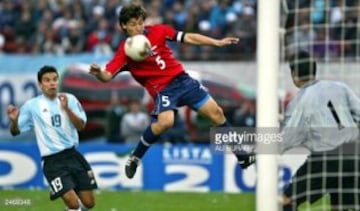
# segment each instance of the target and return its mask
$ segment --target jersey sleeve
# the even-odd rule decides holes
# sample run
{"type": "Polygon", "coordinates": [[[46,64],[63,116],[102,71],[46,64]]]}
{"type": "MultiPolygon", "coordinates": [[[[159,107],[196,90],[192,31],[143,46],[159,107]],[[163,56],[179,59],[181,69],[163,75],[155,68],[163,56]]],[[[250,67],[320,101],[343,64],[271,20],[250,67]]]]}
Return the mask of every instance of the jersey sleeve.
{"type": "Polygon", "coordinates": [[[110,72],[114,76],[121,71],[124,66],[126,65],[127,61],[124,50],[124,46],[125,42],[126,41],[121,42],[117,51],[112,59],[107,63],[105,67],[106,71],[110,72]]]}
{"type": "Polygon", "coordinates": [[[180,31],[176,31],[173,27],[166,25],[161,25],[159,30],[163,31],[164,33],[165,38],[170,41],[174,41],[181,42],[183,41],[184,32],[180,31]]]}
{"type": "Polygon", "coordinates": [[[29,102],[26,102],[20,109],[20,111],[18,119],[18,127],[21,133],[24,132],[28,131],[32,129],[34,125],[33,124],[31,113],[31,107],[32,107],[29,102]]]}
{"type": "Polygon", "coordinates": [[[350,111],[355,122],[358,124],[360,123],[360,100],[358,96],[347,86],[345,86],[346,91],[347,95],[348,102],[350,110],[350,111]]]}
{"type": "Polygon", "coordinates": [[[67,94],[68,100],[68,105],[72,112],[78,117],[85,123],[87,122],[87,117],[85,112],[82,106],[75,96],[70,94],[67,94]]]}

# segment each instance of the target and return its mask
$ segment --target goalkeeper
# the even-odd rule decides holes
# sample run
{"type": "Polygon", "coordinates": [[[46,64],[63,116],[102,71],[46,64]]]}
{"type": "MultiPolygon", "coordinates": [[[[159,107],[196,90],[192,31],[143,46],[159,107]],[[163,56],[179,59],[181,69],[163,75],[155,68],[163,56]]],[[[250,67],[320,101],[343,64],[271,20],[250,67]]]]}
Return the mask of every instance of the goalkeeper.
{"type": "Polygon", "coordinates": [[[359,174],[360,165],[357,148],[358,144],[353,141],[358,140],[359,132],[357,125],[360,119],[360,100],[348,86],[342,82],[321,80],[316,80],[316,63],[307,52],[299,52],[290,58],[290,66],[292,78],[295,85],[300,89],[296,97],[292,100],[287,109],[285,116],[283,131],[283,151],[293,147],[300,146],[308,148],[311,152],[305,163],[298,169],[291,182],[286,188],[282,200],[284,210],[296,210],[299,205],[306,201],[311,203],[321,198],[326,194],[330,195],[332,209],[337,210],[343,210],[352,209],[359,210],[359,191],[360,187],[359,174]]]}

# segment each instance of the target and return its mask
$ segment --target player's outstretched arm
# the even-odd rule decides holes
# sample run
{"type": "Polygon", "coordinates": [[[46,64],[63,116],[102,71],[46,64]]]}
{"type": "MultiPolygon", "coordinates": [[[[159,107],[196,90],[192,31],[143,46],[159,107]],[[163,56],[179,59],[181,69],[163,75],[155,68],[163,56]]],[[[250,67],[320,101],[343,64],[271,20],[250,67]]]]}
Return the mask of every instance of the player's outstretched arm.
{"type": "Polygon", "coordinates": [[[237,44],[239,42],[239,38],[233,37],[228,37],[221,39],[216,39],[203,35],[196,33],[185,33],[184,42],[187,43],[195,45],[208,45],[212,46],[221,47],[233,44],[237,44]]]}
{"type": "Polygon", "coordinates": [[[18,127],[18,121],[19,111],[17,107],[13,105],[9,105],[7,109],[8,116],[10,121],[10,133],[14,136],[18,135],[20,132],[19,128],[18,127]]]}
{"type": "Polygon", "coordinates": [[[89,72],[92,76],[93,75],[99,80],[103,82],[107,82],[111,80],[112,78],[112,74],[110,72],[106,71],[102,71],[100,66],[99,66],[96,64],[92,64],[90,67],[89,72]]]}

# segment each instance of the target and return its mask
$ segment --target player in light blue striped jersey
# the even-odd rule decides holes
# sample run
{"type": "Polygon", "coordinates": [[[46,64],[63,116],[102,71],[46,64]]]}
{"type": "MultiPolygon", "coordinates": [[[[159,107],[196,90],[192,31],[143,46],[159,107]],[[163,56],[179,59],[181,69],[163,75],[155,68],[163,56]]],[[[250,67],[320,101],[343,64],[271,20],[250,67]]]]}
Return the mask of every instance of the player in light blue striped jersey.
{"type": "Polygon", "coordinates": [[[53,66],[43,66],[38,73],[38,82],[43,94],[25,102],[20,109],[13,105],[8,105],[8,114],[10,121],[10,132],[14,136],[27,131],[34,130],[40,153],[43,160],[43,171],[50,187],[50,199],[53,200],[61,197],[69,210],[86,210],[95,206],[95,200],[93,191],[97,186],[91,167],[82,155],[76,149],[79,143],[78,131],[84,129],[87,118],[82,106],[74,95],[67,93],[58,93],[58,72],[53,66]]]}

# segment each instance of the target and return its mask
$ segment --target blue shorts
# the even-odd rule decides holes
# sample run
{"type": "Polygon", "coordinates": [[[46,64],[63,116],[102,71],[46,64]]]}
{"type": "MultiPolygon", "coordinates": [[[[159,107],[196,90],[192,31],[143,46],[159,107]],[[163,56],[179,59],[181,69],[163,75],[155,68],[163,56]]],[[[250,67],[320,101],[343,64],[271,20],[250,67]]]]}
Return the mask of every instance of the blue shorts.
{"type": "Polygon", "coordinates": [[[162,90],[155,96],[154,101],[155,107],[153,111],[152,110],[152,115],[157,115],[162,112],[169,110],[177,110],[177,107],[185,106],[185,105],[190,107],[195,110],[198,110],[210,97],[208,90],[196,80],[190,77],[187,73],[183,73],[176,77],[166,88],[162,90]]]}

